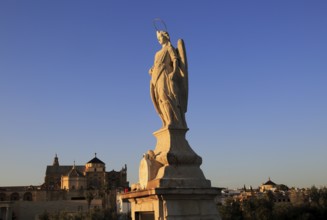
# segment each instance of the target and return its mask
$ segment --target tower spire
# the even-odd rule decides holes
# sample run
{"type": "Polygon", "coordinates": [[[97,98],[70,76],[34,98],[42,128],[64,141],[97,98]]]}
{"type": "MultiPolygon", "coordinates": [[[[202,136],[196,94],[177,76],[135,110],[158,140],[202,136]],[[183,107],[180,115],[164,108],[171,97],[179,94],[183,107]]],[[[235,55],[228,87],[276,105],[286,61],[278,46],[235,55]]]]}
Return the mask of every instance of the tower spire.
{"type": "Polygon", "coordinates": [[[59,160],[56,152],[55,157],[53,162],[53,166],[59,166],[59,160]]]}

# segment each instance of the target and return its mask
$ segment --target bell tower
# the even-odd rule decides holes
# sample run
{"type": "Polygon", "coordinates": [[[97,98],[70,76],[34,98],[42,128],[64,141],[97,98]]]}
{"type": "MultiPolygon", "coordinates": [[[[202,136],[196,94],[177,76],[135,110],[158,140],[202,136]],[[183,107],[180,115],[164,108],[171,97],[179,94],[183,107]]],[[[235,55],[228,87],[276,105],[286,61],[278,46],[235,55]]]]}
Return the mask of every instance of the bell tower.
{"type": "Polygon", "coordinates": [[[53,166],[59,166],[59,161],[56,153],[55,155],[53,163],[53,166]]]}

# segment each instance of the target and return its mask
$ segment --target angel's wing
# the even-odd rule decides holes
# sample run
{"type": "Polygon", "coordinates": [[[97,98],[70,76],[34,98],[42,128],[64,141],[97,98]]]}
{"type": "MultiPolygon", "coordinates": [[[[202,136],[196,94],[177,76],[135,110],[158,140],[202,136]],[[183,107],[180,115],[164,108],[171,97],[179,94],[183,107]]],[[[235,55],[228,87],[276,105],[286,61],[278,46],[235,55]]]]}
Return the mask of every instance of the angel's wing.
{"type": "Polygon", "coordinates": [[[187,112],[188,96],[188,68],[186,52],[185,45],[183,39],[179,39],[177,43],[177,49],[178,55],[180,59],[179,64],[180,71],[182,79],[181,84],[181,91],[180,103],[182,108],[184,112],[187,112]]]}

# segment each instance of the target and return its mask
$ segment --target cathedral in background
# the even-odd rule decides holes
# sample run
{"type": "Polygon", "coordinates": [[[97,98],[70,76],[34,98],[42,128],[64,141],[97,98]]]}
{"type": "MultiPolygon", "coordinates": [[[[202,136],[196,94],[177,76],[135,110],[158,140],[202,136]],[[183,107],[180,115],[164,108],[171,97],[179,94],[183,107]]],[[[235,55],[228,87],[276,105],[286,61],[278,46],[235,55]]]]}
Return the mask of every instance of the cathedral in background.
{"type": "MultiPolygon", "coordinates": [[[[110,207],[116,209],[120,212],[123,202],[116,202],[116,196],[120,193],[129,190],[129,183],[127,180],[127,168],[126,164],[119,172],[114,170],[107,172],[105,164],[102,160],[100,160],[95,153],[95,157],[93,158],[84,165],[60,165],[57,154],[54,158],[53,164],[46,167],[46,173],[43,185],[33,186],[10,186],[0,187],[0,219],[3,219],[3,215],[13,216],[17,219],[34,219],[36,215],[43,213],[46,210],[51,213],[59,212],[57,210],[64,210],[72,212],[86,210],[90,209],[91,201],[88,205],[88,199],[93,198],[91,199],[93,207],[99,207],[106,208],[110,207]]],[[[10,217],[6,219],[12,219],[10,217]]]]}
{"type": "Polygon", "coordinates": [[[44,190],[67,190],[69,191],[80,190],[119,189],[124,189],[129,187],[129,183],[127,181],[127,168],[126,164],[120,171],[114,171],[114,170],[107,172],[106,169],[105,163],[98,158],[95,153],[95,157],[89,161],[84,165],[60,165],[59,160],[56,154],[52,165],[47,165],[46,172],[45,181],[41,188],[44,190]]]}

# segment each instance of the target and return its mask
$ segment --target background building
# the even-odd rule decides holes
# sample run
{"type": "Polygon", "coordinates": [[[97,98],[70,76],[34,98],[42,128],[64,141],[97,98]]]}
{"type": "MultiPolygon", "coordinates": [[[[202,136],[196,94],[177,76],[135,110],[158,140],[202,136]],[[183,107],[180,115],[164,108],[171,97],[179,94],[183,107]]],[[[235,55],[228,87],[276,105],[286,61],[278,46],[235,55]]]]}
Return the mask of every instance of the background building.
{"type": "MultiPolygon", "coordinates": [[[[61,210],[72,212],[85,212],[90,208],[90,204],[94,208],[110,208],[115,209],[118,204],[116,204],[116,194],[129,189],[129,182],[127,182],[127,168],[126,164],[120,171],[113,171],[106,172],[106,168],[105,163],[98,158],[95,153],[95,157],[89,161],[84,165],[69,165],[60,165],[57,154],[54,158],[53,164],[46,167],[45,182],[40,186],[14,186],[0,187],[0,219],[35,219],[36,216],[42,213],[46,210],[50,213],[55,213],[61,210]],[[92,203],[88,204],[87,199],[88,195],[92,195],[92,203]]],[[[119,205],[119,213],[126,212],[126,204],[121,203],[125,206],[123,210],[119,205]]]]}
{"type": "Polygon", "coordinates": [[[127,181],[127,168],[126,164],[120,171],[113,170],[109,172],[106,171],[106,167],[104,162],[99,159],[95,153],[95,157],[89,161],[84,165],[60,165],[59,160],[56,154],[52,165],[48,165],[46,169],[45,181],[43,185],[42,184],[42,189],[47,190],[58,190],[62,189],[69,190],[83,190],[85,189],[90,190],[109,189],[128,188],[129,184],[127,181]]]}
{"type": "Polygon", "coordinates": [[[264,192],[268,190],[275,191],[275,190],[277,186],[277,184],[270,180],[270,176],[268,180],[268,181],[264,183],[260,186],[260,192],[264,192]]]}
{"type": "Polygon", "coordinates": [[[70,190],[83,190],[87,188],[87,181],[85,175],[77,169],[76,170],[75,163],[73,167],[70,171],[69,171],[67,175],[63,175],[61,178],[61,189],[70,190]]]}

